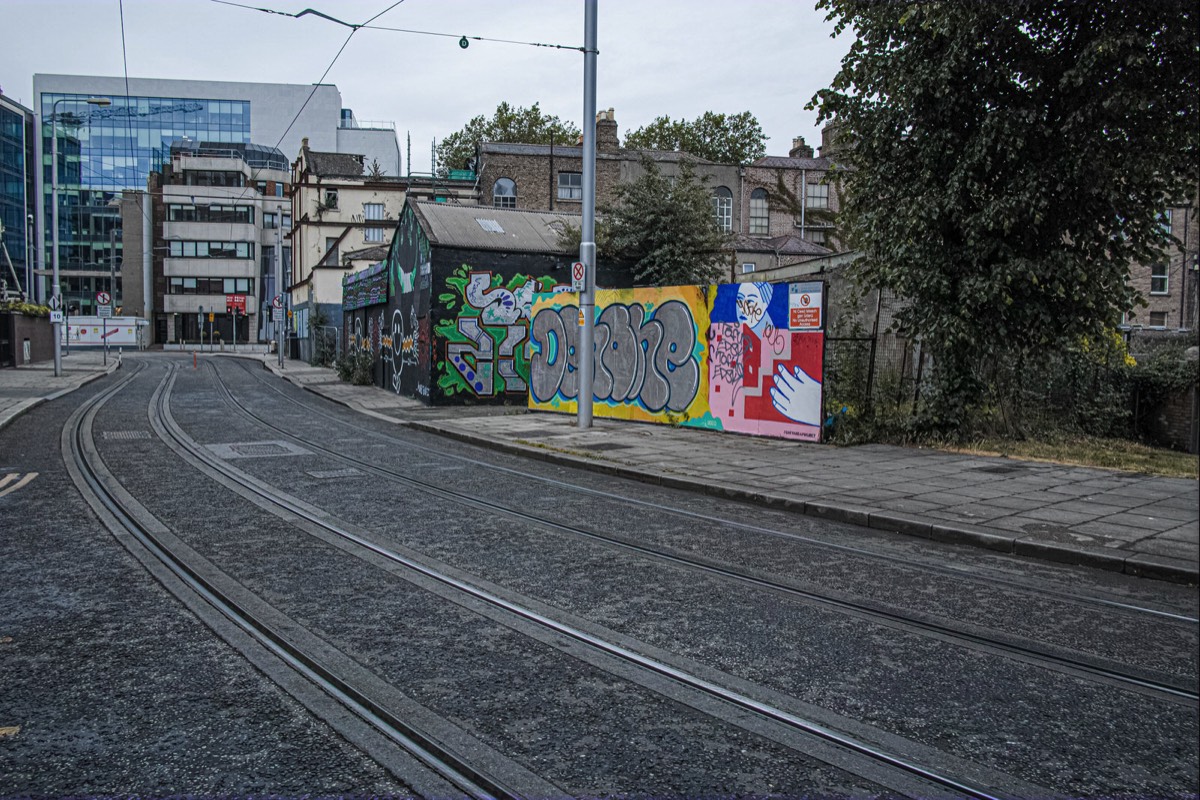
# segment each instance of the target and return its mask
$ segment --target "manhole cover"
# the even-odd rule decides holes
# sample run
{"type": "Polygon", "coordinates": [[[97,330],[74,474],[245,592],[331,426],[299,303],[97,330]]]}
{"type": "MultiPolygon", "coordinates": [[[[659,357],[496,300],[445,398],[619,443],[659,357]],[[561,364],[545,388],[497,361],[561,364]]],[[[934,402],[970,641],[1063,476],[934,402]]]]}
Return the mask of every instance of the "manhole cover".
{"type": "Polygon", "coordinates": [[[310,451],[285,441],[269,441],[265,442],[233,443],[207,445],[208,449],[220,458],[227,459],[273,457],[311,455],[310,451]]]}
{"type": "Polygon", "coordinates": [[[103,431],[103,439],[109,441],[150,440],[151,434],[147,431],[103,431]]]}
{"type": "Polygon", "coordinates": [[[308,471],[307,474],[318,479],[332,479],[359,476],[364,473],[354,468],[345,468],[347,469],[324,471],[308,471]]]}

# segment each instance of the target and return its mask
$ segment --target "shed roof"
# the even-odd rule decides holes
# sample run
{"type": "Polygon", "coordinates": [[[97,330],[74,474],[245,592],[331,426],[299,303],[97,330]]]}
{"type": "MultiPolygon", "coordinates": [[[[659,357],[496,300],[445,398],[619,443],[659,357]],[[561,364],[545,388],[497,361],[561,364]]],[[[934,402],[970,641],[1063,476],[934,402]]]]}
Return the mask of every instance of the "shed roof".
{"type": "Polygon", "coordinates": [[[562,255],[571,254],[559,243],[558,230],[569,224],[577,228],[581,223],[581,215],[577,213],[507,209],[486,206],[473,206],[420,201],[409,201],[431,244],[457,248],[514,252],[544,253],[562,255]]]}
{"type": "Polygon", "coordinates": [[[305,148],[306,164],[309,170],[316,175],[326,177],[338,176],[347,177],[355,177],[362,176],[364,172],[364,157],[360,155],[341,153],[319,152],[305,148]]]}
{"type": "Polygon", "coordinates": [[[832,250],[804,239],[795,234],[786,234],[781,236],[766,238],[737,235],[734,239],[734,247],[736,251],[752,252],[777,253],[781,255],[803,255],[822,256],[830,254],[832,250]]]}

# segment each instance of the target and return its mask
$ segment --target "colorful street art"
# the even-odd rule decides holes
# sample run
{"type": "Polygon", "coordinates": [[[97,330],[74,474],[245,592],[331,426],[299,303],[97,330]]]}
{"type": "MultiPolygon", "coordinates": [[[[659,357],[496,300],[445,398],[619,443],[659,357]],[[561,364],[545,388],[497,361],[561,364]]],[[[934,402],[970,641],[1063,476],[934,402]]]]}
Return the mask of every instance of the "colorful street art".
{"type": "MultiPolygon", "coordinates": [[[[596,371],[593,383],[594,415],[683,425],[767,436],[815,441],[819,436],[824,341],[820,318],[821,284],[744,284],[651,288],[597,292],[595,333],[596,371]]],[[[578,295],[540,295],[532,305],[530,408],[574,413],[579,389],[577,344],[579,328],[578,295]]]]}
{"type": "Polygon", "coordinates": [[[442,319],[432,330],[445,344],[445,360],[439,363],[438,387],[447,395],[463,394],[481,398],[507,394],[524,394],[527,390],[530,371],[528,348],[530,310],[534,296],[539,292],[552,292],[557,286],[556,279],[548,277],[535,278],[517,273],[506,281],[502,275],[463,264],[444,283],[454,291],[440,293],[437,298],[444,310],[442,319]]]}

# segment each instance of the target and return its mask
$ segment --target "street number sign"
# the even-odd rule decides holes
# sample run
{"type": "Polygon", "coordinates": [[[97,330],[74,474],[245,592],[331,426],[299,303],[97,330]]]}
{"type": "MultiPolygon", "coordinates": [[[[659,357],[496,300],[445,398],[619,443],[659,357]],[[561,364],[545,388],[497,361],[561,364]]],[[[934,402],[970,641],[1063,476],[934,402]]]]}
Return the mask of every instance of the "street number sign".
{"type": "Polygon", "coordinates": [[[64,322],[64,315],[62,311],[58,310],[52,310],[50,313],[50,323],[53,324],[58,323],[60,324],[64,322]]]}

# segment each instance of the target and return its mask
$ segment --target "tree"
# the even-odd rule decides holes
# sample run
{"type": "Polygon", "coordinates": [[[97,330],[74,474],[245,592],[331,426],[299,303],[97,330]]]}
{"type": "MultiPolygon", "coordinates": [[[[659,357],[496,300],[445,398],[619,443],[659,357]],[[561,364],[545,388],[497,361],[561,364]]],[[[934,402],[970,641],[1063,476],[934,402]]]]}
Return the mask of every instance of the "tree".
{"type": "Polygon", "coordinates": [[[473,118],[460,130],[446,137],[437,145],[438,171],[444,175],[450,169],[465,169],[471,160],[475,158],[478,146],[483,142],[501,142],[535,144],[549,144],[552,140],[556,143],[574,145],[580,135],[579,129],[571,122],[560,120],[557,116],[543,114],[536,102],[530,108],[512,107],[506,102],[501,102],[490,120],[481,115],[473,118]]]}
{"type": "Polygon", "coordinates": [[[1200,153],[1197,100],[1200,95],[1200,51],[1195,0],[1130,3],[1125,0],[996,0],[973,2],[878,3],[873,0],[820,0],[839,33],[851,26],[858,35],[832,84],[812,99],[821,120],[835,118],[843,129],[841,233],[864,252],[863,275],[871,285],[891,288],[908,301],[899,321],[934,357],[937,423],[952,429],[985,397],[990,368],[1019,365],[1063,351],[1117,323],[1139,298],[1125,281],[1131,261],[1149,261],[1170,239],[1158,222],[1164,207],[1184,201],[1197,184],[1200,153]]]}
{"type": "Polygon", "coordinates": [[[713,162],[746,164],[765,155],[765,137],[757,120],[749,111],[734,115],[729,115],[706,112],[691,122],[681,119],[675,122],[666,116],[658,117],[648,125],[626,134],[624,146],[628,148],[658,149],[684,152],[713,162]]]}
{"type": "MultiPolygon", "coordinates": [[[[596,222],[597,253],[616,257],[632,263],[635,281],[642,285],[688,285],[713,283],[728,273],[730,261],[729,238],[714,221],[711,196],[689,161],[682,161],[680,174],[673,180],[663,175],[654,162],[647,158],[642,160],[643,176],[616,187],[616,204],[604,211],[604,219],[596,222]]],[[[565,249],[578,250],[581,229],[569,226],[559,237],[565,249]]]]}

